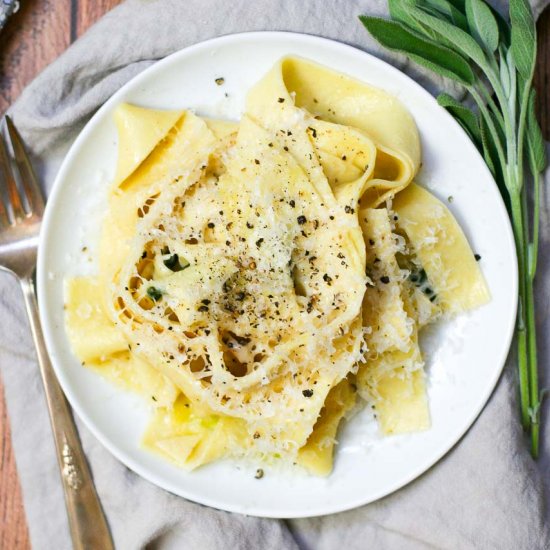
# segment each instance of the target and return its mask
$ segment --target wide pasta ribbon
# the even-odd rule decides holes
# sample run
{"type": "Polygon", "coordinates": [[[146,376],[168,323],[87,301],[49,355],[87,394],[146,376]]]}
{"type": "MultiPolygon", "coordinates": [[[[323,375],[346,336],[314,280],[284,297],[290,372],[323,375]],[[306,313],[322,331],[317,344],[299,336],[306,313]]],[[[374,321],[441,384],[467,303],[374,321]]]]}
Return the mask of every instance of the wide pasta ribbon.
{"type": "Polygon", "coordinates": [[[119,158],[102,231],[98,277],[69,279],[67,287],[67,328],[76,354],[88,365],[101,371],[110,379],[146,394],[156,411],[144,438],[144,445],[181,466],[192,468],[226,456],[245,456],[298,463],[320,476],[330,473],[338,425],[353,408],[358,393],[376,406],[382,431],[394,433],[428,428],[429,416],[418,330],[444,312],[457,312],[480,304],[487,298],[485,283],[458,224],[433,196],[411,183],[420,165],[420,144],[414,120],[397,100],[385,92],[306,60],[291,57],[280,60],[250,91],[240,123],[203,119],[187,111],[159,111],[123,104],[114,113],[119,135],[119,158]],[[453,247],[440,242],[426,246],[426,230],[451,240],[453,247]],[[413,282],[414,269],[423,273],[422,285],[413,282]],[[453,274],[461,266],[464,284],[453,274]]]}

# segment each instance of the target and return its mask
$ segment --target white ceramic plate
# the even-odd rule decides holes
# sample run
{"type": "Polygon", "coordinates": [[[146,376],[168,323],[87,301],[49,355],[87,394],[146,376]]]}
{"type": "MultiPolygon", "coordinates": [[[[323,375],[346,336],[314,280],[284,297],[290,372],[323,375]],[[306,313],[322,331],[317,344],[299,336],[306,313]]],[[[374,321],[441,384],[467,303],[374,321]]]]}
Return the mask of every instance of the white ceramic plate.
{"type": "Polygon", "coordinates": [[[43,227],[38,266],[38,287],[41,316],[48,348],[58,376],[71,405],[95,436],[124,464],[153,483],[193,501],[229,511],[269,517],[304,517],[333,513],[366,504],[395,491],[426,471],[459,440],[483,408],[499,377],[513,333],[517,291],[515,252],[510,225],[501,197],[487,167],[463,131],[423,88],[393,67],[357,49],[316,37],[286,33],[267,32],[231,35],[201,43],[174,54],[151,66],[121,89],[97,112],[75,141],[60,170],[48,206],[43,227]],[[475,252],[482,256],[481,265],[493,296],[490,305],[436,327],[424,338],[429,374],[429,399],[433,424],[429,432],[381,438],[369,413],[365,410],[345,426],[337,449],[334,473],[326,479],[311,477],[296,471],[266,470],[263,480],[253,478],[258,465],[224,461],[187,473],[140,449],[139,442],[150,412],[141,398],[121,392],[82,366],[72,354],[64,329],[63,280],[66,275],[94,273],[94,258],[109,179],[114,173],[118,140],[111,114],[119,102],[129,102],[152,108],[193,109],[200,115],[239,119],[247,91],[280,57],[289,54],[303,56],[378,86],[397,96],[413,114],[420,131],[423,149],[423,168],[417,179],[443,200],[454,197],[449,206],[465,230],[475,252]],[[224,77],[225,85],[216,86],[215,78],[224,77]]]}

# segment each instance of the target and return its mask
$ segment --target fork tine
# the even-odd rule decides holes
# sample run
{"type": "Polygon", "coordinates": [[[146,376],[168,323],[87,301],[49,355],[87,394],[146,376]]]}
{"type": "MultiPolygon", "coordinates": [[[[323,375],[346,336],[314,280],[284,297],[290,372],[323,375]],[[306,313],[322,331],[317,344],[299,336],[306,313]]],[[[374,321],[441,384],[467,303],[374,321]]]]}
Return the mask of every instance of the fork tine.
{"type": "Polygon", "coordinates": [[[33,169],[27,153],[25,149],[21,138],[17,130],[10,117],[6,116],[6,123],[14,154],[16,163],[30,209],[30,213],[41,216],[44,210],[44,199],[33,169]]]}
{"type": "Polygon", "coordinates": [[[0,134],[0,170],[3,174],[9,201],[11,205],[13,216],[15,220],[22,219],[26,217],[21,201],[18,189],[13,175],[7,150],[4,141],[0,134]]]}

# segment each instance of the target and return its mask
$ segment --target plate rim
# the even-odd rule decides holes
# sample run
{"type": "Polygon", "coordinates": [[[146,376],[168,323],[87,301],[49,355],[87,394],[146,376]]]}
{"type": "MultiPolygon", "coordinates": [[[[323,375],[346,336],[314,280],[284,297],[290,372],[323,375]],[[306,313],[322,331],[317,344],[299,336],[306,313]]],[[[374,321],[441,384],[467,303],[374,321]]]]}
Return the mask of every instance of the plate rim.
{"type": "MultiPolygon", "coordinates": [[[[51,363],[61,387],[73,410],[91,433],[115,458],[139,476],[174,495],[220,510],[259,517],[276,519],[318,517],[351,510],[376,501],[406,486],[424,474],[452,450],[460,442],[476,421],[490,399],[503,372],[513,339],[516,321],[517,307],[510,317],[500,352],[494,363],[499,366],[488,383],[486,393],[451,444],[446,443],[441,451],[433,455],[410,474],[367,498],[348,499],[344,504],[327,507],[322,511],[316,511],[313,515],[305,511],[290,514],[256,505],[252,511],[237,503],[220,503],[211,498],[198,496],[192,491],[182,490],[139,464],[134,458],[110,443],[108,438],[81,407],[59,365],[52,358],[51,363]]],[[[255,39],[285,39],[290,35],[296,39],[327,44],[331,47],[356,55],[366,56],[370,62],[408,81],[408,85],[412,87],[426,99],[438,105],[434,96],[407,74],[380,58],[364,50],[340,41],[310,34],[288,31],[249,31],[222,35],[193,44],[176,51],[156,61],[133,77],[106,100],[86,123],[66,153],[57,173],[49,194],[39,239],[36,276],[38,305],[46,303],[47,274],[45,250],[48,230],[55,212],[49,205],[56,202],[66,173],[88,136],[99,122],[105,112],[130,89],[135,87],[152,72],[170,63],[176,58],[194,54],[205,48],[221,46],[228,42],[255,39]]],[[[497,190],[497,199],[500,207],[506,214],[505,218],[506,234],[515,261],[512,274],[513,294],[517,296],[518,286],[517,253],[510,220],[501,193],[497,190]]],[[[53,357],[53,329],[43,308],[38,308],[48,354],[53,357]]],[[[465,136],[470,153],[480,158],[487,178],[497,187],[495,180],[474,144],[465,136]]],[[[449,124],[460,126],[448,112],[443,110],[449,124]]]]}

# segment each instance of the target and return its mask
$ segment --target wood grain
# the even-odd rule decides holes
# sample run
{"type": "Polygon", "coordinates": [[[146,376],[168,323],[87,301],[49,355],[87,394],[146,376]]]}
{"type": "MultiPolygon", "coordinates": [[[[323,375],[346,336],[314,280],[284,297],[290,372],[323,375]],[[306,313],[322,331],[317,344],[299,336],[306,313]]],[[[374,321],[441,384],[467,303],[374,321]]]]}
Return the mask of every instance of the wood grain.
{"type": "Polygon", "coordinates": [[[47,65],[68,47],[70,43],[71,0],[24,0],[20,9],[8,22],[6,26],[0,34],[0,115],[15,100],[25,86],[47,65]]]}
{"type": "Polygon", "coordinates": [[[121,0],[79,0],[75,2],[76,8],[73,14],[73,19],[75,22],[75,30],[76,36],[81,36],[95,21],[112,8],[121,3],[121,0]]]}
{"type": "MultiPolygon", "coordinates": [[[[122,0],[24,0],[21,10],[10,20],[0,35],[0,115],[12,104],[26,85],[48,64],[60,55],[74,39],[81,35],[100,17],[107,11],[118,4],[122,0]]],[[[12,448],[3,388],[0,381],[0,550],[30,550],[29,538],[12,448]]],[[[538,22],[539,41],[537,69],[535,80],[538,96],[538,114],[545,137],[550,140],[550,9],[547,9],[538,22]]]]}
{"type": "Polygon", "coordinates": [[[0,549],[26,549],[30,548],[29,538],[20,489],[11,442],[10,428],[5,403],[3,386],[0,382],[0,523],[0,549]]]}

